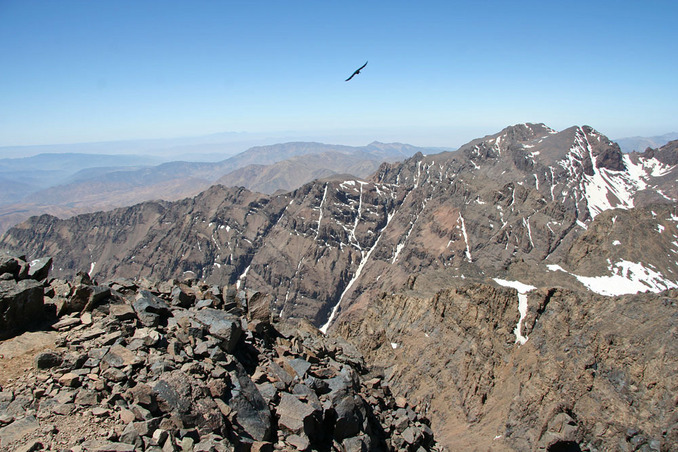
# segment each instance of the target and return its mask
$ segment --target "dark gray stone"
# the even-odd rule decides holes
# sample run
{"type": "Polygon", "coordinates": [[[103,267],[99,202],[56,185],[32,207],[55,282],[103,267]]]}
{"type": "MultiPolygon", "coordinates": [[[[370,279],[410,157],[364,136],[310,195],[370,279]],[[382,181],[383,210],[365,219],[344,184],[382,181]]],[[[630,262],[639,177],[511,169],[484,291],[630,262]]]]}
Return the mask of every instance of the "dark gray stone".
{"type": "Polygon", "coordinates": [[[195,315],[195,319],[206,327],[210,335],[222,340],[222,346],[229,353],[233,352],[242,334],[242,328],[240,319],[233,315],[223,311],[209,308],[198,311],[195,315]]]}
{"type": "Polygon", "coordinates": [[[231,398],[227,402],[230,408],[237,413],[235,421],[253,439],[259,441],[264,441],[268,440],[271,433],[271,413],[267,403],[258,390],[241,364],[236,361],[234,361],[229,364],[227,369],[229,372],[232,385],[231,398]]]}
{"type": "Polygon", "coordinates": [[[168,304],[160,298],[145,290],[141,290],[138,294],[136,300],[131,304],[136,313],[139,320],[144,326],[151,327],[159,326],[160,320],[168,317],[172,315],[168,304]]]}
{"type": "Polygon", "coordinates": [[[34,359],[34,363],[36,368],[41,369],[47,369],[60,366],[62,364],[63,360],[62,356],[58,353],[53,351],[46,351],[37,354],[34,359]]]}
{"type": "Polygon", "coordinates": [[[22,331],[43,318],[44,310],[44,296],[43,285],[37,281],[33,280],[23,280],[17,282],[10,280],[8,281],[0,281],[0,339],[6,339],[22,331]]]}
{"type": "Polygon", "coordinates": [[[336,420],[334,432],[334,438],[340,442],[349,437],[355,436],[360,432],[365,415],[360,408],[362,408],[359,401],[357,402],[352,395],[347,395],[338,401],[334,408],[336,413],[336,420]]]}
{"type": "Polygon", "coordinates": [[[315,408],[310,404],[300,401],[297,396],[287,393],[283,393],[276,409],[279,426],[287,430],[292,433],[303,434],[312,439],[319,437],[322,433],[321,426],[322,411],[315,408]]]}

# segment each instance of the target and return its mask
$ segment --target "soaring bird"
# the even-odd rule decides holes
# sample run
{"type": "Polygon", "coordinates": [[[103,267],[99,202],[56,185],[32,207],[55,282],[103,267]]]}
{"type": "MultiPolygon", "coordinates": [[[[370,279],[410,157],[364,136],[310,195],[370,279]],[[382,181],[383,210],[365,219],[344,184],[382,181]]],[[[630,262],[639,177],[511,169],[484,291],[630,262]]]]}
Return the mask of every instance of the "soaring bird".
{"type": "Polygon", "coordinates": [[[367,65],[367,60],[366,63],[355,71],[349,78],[344,81],[348,81],[352,79],[355,75],[359,74],[362,69],[367,65]]]}

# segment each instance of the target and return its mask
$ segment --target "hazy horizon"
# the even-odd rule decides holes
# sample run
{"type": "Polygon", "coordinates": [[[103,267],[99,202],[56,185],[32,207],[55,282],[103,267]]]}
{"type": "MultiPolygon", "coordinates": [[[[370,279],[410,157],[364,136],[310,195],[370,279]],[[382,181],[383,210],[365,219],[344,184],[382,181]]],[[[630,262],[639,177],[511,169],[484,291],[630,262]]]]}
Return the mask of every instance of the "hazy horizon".
{"type": "Polygon", "coordinates": [[[311,139],[354,145],[377,141],[397,141],[421,146],[456,147],[476,137],[497,132],[508,125],[540,121],[557,130],[576,125],[589,125],[611,137],[654,136],[678,130],[674,109],[678,91],[674,78],[678,64],[671,56],[678,33],[673,23],[678,3],[663,1],[642,4],[628,1],[548,3],[532,1],[500,2],[344,2],[340,4],[289,2],[191,2],[151,0],[139,3],[67,1],[7,0],[0,4],[0,147],[199,137],[239,130],[245,136],[289,137],[291,141],[311,139]],[[368,60],[366,68],[349,82],[343,80],[368,60]]]}

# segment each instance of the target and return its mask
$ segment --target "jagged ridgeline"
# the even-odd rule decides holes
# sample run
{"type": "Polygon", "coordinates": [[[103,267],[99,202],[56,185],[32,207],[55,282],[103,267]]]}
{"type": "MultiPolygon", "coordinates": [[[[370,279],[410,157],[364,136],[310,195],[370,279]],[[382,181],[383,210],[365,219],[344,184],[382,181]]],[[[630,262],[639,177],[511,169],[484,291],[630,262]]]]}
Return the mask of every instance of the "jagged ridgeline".
{"type": "MultiPolygon", "coordinates": [[[[82,270],[102,280],[118,277],[181,278],[190,273],[207,282],[237,284],[274,295],[276,311],[283,317],[303,317],[322,327],[352,304],[403,286],[412,275],[437,271],[447,283],[454,277],[493,276],[525,272],[525,268],[541,264],[558,265],[579,276],[604,276],[608,267],[592,268],[569,255],[569,251],[601,213],[616,208],[626,209],[660,203],[675,206],[677,141],[645,154],[622,154],[618,146],[590,127],[573,127],[558,133],[541,124],[526,124],[508,127],[494,135],[475,140],[456,151],[426,156],[418,154],[402,163],[384,164],[370,180],[317,180],[289,193],[269,197],[239,188],[213,187],[194,198],[173,202],[149,202],[108,212],[81,215],[64,221],[50,216],[36,217],[8,231],[0,245],[33,257],[53,256],[55,276],[71,276],[82,270]]],[[[622,260],[654,266],[666,277],[665,286],[675,283],[678,270],[669,252],[643,256],[626,256],[628,241],[647,241],[646,234],[625,224],[609,222],[611,230],[622,229],[633,237],[621,238],[619,247],[608,246],[601,257],[614,259],[613,265],[622,260]]],[[[670,211],[656,221],[669,230],[676,229],[670,211]]],[[[547,280],[556,273],[536,274],[537,280],[547,280]]],[[[575,279],[561,273],[559,280],[575,279]]]]}
{"type": "MultiPolygon", "coordinates": [[[[454,450],[671,450],[678,447],[678,423],[674,417],[678,367],[676,291],[678,287],[678,141],[640,153],[623,154],[618,145],[588,126],[574,127],[558,132],[542,124],[521,124],[473,141],[455,151],[426,156],[419,153],[401,163],[383,163],[370,179],[334,178],[316,180],[288,193],[269,195],[216,185],[196,197],[174,202],[154,202],[62,220],[49,216],[34,217],[6,232],[0,246],[35,257],[53,257],[53,276],[69,279],[82,270],[94,280],[170,281],[193,281],[193,285],[255,291],[266,294],[274,319],[305,319],[325,333],[340,333],[362,352],[370,368],[382,369],[387,386],[428,415],[437,439],[454,450]]],[[[415,451],[420,444],[398,439],[396,446],[415,451]]],[[[421,421],[417,438],[427,438],[421,421]]]]}

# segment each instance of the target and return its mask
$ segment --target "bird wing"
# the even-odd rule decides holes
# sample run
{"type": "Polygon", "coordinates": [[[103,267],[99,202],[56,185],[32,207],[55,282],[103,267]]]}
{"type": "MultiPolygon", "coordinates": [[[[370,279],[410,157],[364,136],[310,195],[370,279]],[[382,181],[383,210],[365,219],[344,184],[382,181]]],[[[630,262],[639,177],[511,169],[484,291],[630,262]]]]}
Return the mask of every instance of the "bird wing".
{"type": "Polygon", "coordinates": [[[344,81],[348,81],[350,80],[357,74],[359,74],[362,69],[366,66],[368,62],[366,60],[366,63],[359,68],[347,79],[344,81]]]}

